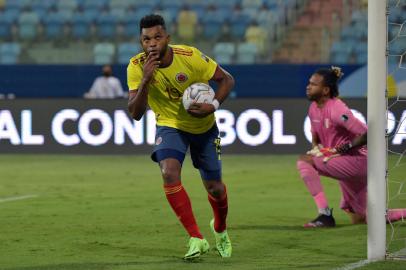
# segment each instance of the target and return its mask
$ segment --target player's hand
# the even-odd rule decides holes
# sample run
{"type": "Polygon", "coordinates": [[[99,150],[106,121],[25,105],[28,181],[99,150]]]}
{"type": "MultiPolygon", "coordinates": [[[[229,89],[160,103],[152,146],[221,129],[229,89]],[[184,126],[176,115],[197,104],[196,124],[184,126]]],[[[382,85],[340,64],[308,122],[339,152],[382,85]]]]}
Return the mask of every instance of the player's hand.
{"type": "Polygon", "coordinates": [[[310,150],[306,152],[307,155],[316,156],[314,157],[319,157],[323,156],[323,153],[319,150],[324,148],[325,147],[321,144],[317,144],[319,145],[316,145],[310,150]]]}
{"type": "Polygon", "coordinates": [[[336,152],[340,153],[342,154],[347,152],[351,149],[352,145],[349,143],[345,143],[340,145],[336,147],[335,148],[336,152]]]}
{"type": "Polygon", "coordinates": [[[145,62],[143,69],[143,80],[147,83],[149,83],[153,76],[153,74],[156,68],[160,65],[160,61],[158,60],[159,56],[159,52],[157,51],[151,51],[148,55],[145,62]]]}
{"type": "Polygon", "coordinates": [[[318,146],[314,146],[311,150],[307,151],[306,154],[309,155],[317,157],[319,157],[323,155],[320,151],[319,147],[318,146]]]}
{"type": "Polygon", "coordinates": [[[337,152],[335,148],[325,147],[326,148],[321,148],[320,151],[321,152],[323,156],[328,157],[332,156],[337,154],[337,152]]]}
{"type": "Polygon", "coordinates": [[[327,147],[320,149],[320,151],[323,155],[323,162],[326,163],[333,158],[340,156],[341,154],[337,152],[338,151],[334,148],[327,147]]]}
{"type": "Polygon", "coordinates": [[[193,116],[195,117],[202,118],[207,116],[214,112],[215,110],[214,106],[212,104],[202,103],[193,103],[189,108],[187,111],[189,113],[193,116]]]}

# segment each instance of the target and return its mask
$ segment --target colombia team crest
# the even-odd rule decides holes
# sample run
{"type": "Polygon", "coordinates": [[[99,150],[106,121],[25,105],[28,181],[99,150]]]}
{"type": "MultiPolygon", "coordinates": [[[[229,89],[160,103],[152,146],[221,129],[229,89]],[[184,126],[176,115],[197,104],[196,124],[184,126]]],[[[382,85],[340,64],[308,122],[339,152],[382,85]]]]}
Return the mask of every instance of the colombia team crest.
{"type": "Polygon", "coordinates": [[[188,76],[184,73],[182,72],[180,72],[176,74],[175,78],[177,82],[182,83],[186,82],[188,80],[188,76]]]}

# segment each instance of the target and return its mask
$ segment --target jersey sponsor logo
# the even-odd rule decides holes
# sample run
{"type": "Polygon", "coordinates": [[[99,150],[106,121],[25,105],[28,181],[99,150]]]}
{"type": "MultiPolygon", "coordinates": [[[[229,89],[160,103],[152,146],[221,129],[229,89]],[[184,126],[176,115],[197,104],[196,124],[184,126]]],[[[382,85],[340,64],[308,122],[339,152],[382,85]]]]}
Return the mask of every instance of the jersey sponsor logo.
{"type": "Polygon", "coordinates": [[[186,82],[188,80],[188,76],[184,73],[182,72],[180,72],[176,74],[175,78],[177,82],[182,83],[186,82]]]}

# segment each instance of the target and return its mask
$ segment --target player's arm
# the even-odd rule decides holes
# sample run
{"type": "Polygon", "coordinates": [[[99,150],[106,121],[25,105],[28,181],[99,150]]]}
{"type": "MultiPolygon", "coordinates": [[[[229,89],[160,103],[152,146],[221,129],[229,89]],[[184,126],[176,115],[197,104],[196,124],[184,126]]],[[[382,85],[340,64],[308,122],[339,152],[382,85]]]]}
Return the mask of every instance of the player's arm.
{"type": "Polygon", "coordinates": [[[316,133],[312,133],[312,148],[317,147],[318,147],[318,146],[320,142],[318,135],[316,133]]]}
{"type": "Polygon", "coordinates": [[[354,138],[351,142],[340,145],[339,146],[335,148],[338,153],[344,153],[348,152],[351,148],[355,148],[363,146],[367,144],[367,132],[365,132],[365,133],[361,135],[354,138]]]}
{"type": "Polygon", "coordinates": [[[158,55],[157,53],[150,53],[147,58],[143,68],[143,76],[140,84],[139,85],[138,89],[130,90],[128,104],[128,109],[133,119],[137,120],[137,121],[141,119],[146,110],[148,101],[148,87],[147,87],[153,76],[155,69],[159,66],[158,55]]]}
{"type": "Polygon", "coordinates": [[[218,86],[217,89],[215,96],[215,99],[221,104],[223,103],[231,91],[234,86],[235,82],[234,79],[230,73],[229,73],[218,65],[214,74],[211,80],[216,82],[218,86]]]}
{"type": "Polygon", "coordinates": [[[307,151],[306,153],[307,155],[316,156],[321,156],[320,147],[320,139],[316,131],[316,128],[314,127],[314,123],[312,115],[311,109],[310,107],[308,115],[310,119],[311,127],[311,132],[312,140],[311,138],[312,146],[311,150],[307,151]]]}
{"type": "Polygon", "coordinates": [[[357,137],[353,139],[352,144],[351,142],[352,147],[359,147],[363,146],[367,144],[367,132],[363,134],[362,135],[357,137]]]}
{"type": "Polygon", "coordinates": [[[213,103],[212,104],[198,103],[191,105],[188,111],[189,113],[196,117],[204,117],[212,113],[217,110],[220,104],[222,104],[229,94],[234,86],[235,83],[232,75],[218,65],[217,66],[213,76],[210,80],[217,82],[217,88],[213,103]]]}
{"type": "Polygon", "coordinates": [[[348,152],[352,148],[361,147],[367,143],[367,126],[354,116],[350,109],[345,107],[340,110],[337,110],[337,113],[333,116],[333,121],[340,126],[346,129],[351,134],[358,135],[350,142],[348,142],[341,145],[336,146],[335,148],[337,152],[342,154],[348,152]]]}

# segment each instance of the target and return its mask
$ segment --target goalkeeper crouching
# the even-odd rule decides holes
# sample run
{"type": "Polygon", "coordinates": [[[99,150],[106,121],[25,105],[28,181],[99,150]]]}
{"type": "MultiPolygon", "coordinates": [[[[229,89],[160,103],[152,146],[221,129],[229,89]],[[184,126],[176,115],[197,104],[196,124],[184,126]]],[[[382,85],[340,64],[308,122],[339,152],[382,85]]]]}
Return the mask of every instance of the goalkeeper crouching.
{"type": "MultiPolygon", "coordinates": [[[[297,165],[300,175],[313,198],[318,209],[318,216],[313,220],[303,225],[305,228],[324,227],[335,227],[335,221],[332,211],[329,205],[320,180],[320,175],[329,177],[338,181],[342,194],[340,206],[350,217],[353,224],[366,223],[367,209],[367,126],[355,117],[343,101],[337,98],[339,94],[338,83],[343,74],[337,66],[330,69],[319,69],[310,77],[306,92],[311,103],[308,114],[311,122],[312,144],[312,149],[298,159],[297,165]]],[[[387,222],[393,222],[406,217],[406,209],[389,209],[387,216],[387,222]]]]}

